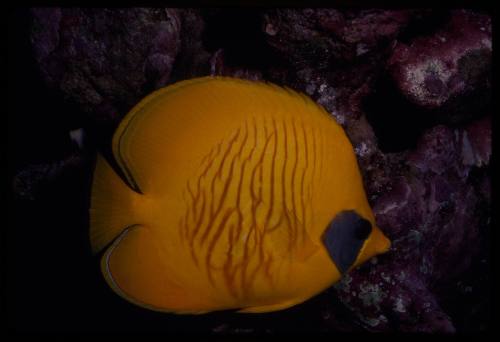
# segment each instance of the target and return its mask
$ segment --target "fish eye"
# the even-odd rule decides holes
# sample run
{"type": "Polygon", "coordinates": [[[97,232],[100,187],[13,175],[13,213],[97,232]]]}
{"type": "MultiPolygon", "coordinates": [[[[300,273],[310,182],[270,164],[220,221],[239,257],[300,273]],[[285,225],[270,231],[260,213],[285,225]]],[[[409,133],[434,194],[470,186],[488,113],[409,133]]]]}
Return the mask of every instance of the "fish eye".
{"type": "Polygon", "coordinates": [[[368,220],[362,219],[361,218],[353,231],[354,233],[354,237],[359,240],[365,240],[370,235],[372,228],[371,224],[368,220]]]}

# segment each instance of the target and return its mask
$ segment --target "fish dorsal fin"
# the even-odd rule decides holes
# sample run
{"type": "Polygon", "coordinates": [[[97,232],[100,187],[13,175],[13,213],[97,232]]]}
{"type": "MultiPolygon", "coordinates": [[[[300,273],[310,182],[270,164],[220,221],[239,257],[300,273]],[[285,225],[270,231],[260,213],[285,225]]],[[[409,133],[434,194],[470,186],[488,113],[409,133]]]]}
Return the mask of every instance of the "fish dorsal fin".
{"type": "MultiPolygon", "coordinates": [[[[170,94],[187,86],[205,81],[205,78],[197,78],[183,81],[158,89],[144,98],[130,110],[120,123],[120,124],[113,136],[112,149],[117,162],[127,179],[129,185],[137,191],[142,193],[146,186],[138,181],[141,167],[132,161],[128,152],[130,148],[128,135],[138,120],[140,120],[141,116],[146,108],[155,102],[164,98],[170,94]]],[[[142,153],[147,155],[147,148],[142,153]]]]}
{"type": "Polygon", "coordinates": [[[264,106],[270,105],[279,108],[296,108],[303,106],[302,115],[317,115],[318,111],[335,121],[323,108],[306,96],[291,89],[260,81],[252,81],[226,77],[203,77],[177,83],[158,90],[146,97],[129,112],[120,124],[113,138],[113,153],[129,183],[137,191],[143,193],[155,188],[151,182],[157,181],[158,176],[173,179],[173,174],[177,174],[182,168],[192,168],[181,163],[201,159],[205,146],[215,146],[223,135],[236,130],[243,122],[242,116],[257,112],[264,106]],[[305,110],[308,106],[311,110],[305,110]]]}
{"type": "Polygon", "coordinates": [[[181,313],[201,313],[207,311],[211,306],[207,298],[198,298],[195,293],[188,293],[189,290],[175,279],[175,273],[162,251],[160,246],[150,230],[143,226],[137,225],[128,228],[116,239],[103,256],[101,262],[101,268],[106,280],[112,289],[123,298],[135,304],[152,310],[159,311],[181,313]]]}

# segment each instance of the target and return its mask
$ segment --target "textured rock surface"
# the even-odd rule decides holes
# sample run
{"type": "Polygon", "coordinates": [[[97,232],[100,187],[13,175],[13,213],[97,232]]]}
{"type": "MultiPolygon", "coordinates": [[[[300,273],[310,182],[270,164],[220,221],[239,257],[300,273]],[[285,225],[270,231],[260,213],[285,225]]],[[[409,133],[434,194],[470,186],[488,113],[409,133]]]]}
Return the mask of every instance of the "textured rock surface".
{"type": "MultiPolygon", "coordinates": [[[[218,313],[196,318],[173,318],[137,310],[116,320],[117,329],[123,326],[123,318],[133,322],[144,314],[156,324],[155,329],[176,329],[174,322],[218,334],[241,334],[307,330],[322,331],[387,331],[442,332],[488,329],[489,242],[491,189],[490,173],[491,145],[491,19],[487,13],[475,11],[288,9],[258,10],[250,12],[234,10],[158,9],[88,10],[51,8],[33,10],[32,46],[44,80],[77,104],[91,118],[88,129],[118,120],[146,92],[171,82],[202,75],[222,75],[270,81],[302,91],[324,106],[345,129],[355,149],[369,199],[380,227],[393,241],[391,251],[354,270],[339,283],[319,296],[299,306],[276,314],[247,316],[218,313]]],[[[32,163],[15,177],[14,190],[20,198],[39,200],[54,178],[64,173],[60,168],[76,169],[79,162],[70,155],[63,162],[32,163]]]]}
{"type": "MultiPolygon", "coordinates": [[[[407,168],[400,176],[391,178],[389,189],[374,202],[374,212],[378,223],[393,241],[392,252],[380,257],[372,265],[364,266],[346,278],[337,286],[342,301],[358,312],[359,319],[371,330],[436,331],[449,332],[456,331],[452,321],[439,304],[439,298],[432,293],[447,284],[469,268],[473,259],[478,255],[482,230],[487,229],[483,210],[486,200],[476,189],[474,183],[485,176],[468,177],[472,169],[468,159],[476,160],[481,150],[463,150],[463,141],[469,129],[451,129],[444,126],[436,126],[423,134],[416,150],[408,152],[405,164],[407,168]]],[[[483,148],[490,149],[490,142],[485,142],[483,148]]],[[[491,137],[491,131],[484,135],[491,137]]]]}
{"type": "Polygon", "coordinates": [[[475,14],[464,10],[452,11],[450,20],[442,29],[430,36],[420,37],[410,42],[410,44],[398,43],[389,61],[389,69],[400,91],[410,100],[420,106],[431,108],[440,107],[450,101],[464,101],[457,98],[468,94],[479,88],[489,88],[490,82],[492,45],[491,40],[491,20],[488,16],[475,14]]]}
{"type": "Polygon", "coordinates": [[[209,71],[209,62],[211,55],[207,50],[203,42],[203,36],[206,29],[206,23],[199,9],[184,8],[176,10],[179,15],[181,20],[180,43],[180,49],[172,72],[171,83],[185,79],[207,75],[209,71]]]}
{"type": "Polygon", "coordinates": [[[407,24],[416,11],[406,10],[389,11],[383,10],[354,10],[316,9],[291,10],[286,9],[276,9],[265,14],[264,30],[269,38],[270,44],[283,53],[290,60],[297,64],[314,62],[316,68],[330,68],[332,62],[350,62],[364,55],[371,54],[374,50],[390,43],[407,24]]]}
{"type": "Polygon", "coordinates": [[[215,76],[222,76],[233,77],[251,80],[256,81],[262,81],[262,74],[257,70],[237,68],[226,65],[225,61],[224,50],[220,49],[213,54],[210,60],[210,75],[215,76]]]}
{"type": "Polygon", "coordinates": [[[107,9],[45,8],[32,10],[33,15],[32,40],[34,52],[44,78],[50,86],[60,90],[66,97],[75,102],[94,120],[105,121],[116,121],[142,97],[153,90],[165,85],[168,81],[180,46],[181,23],[177,9],[147,9],[143,8],[123,9],[107,9]]]}

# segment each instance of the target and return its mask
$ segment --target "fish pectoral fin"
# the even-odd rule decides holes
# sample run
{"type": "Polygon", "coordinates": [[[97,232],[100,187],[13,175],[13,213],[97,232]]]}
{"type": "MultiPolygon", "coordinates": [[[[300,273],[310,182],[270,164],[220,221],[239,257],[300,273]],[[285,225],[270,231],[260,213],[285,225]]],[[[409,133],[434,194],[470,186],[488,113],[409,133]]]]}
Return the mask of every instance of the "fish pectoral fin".
{"type": "Polygon", "coordinates": [[[173,279],[172,268],[150,230],[139,224],[126,229],[113,243],[104,254],[101,261],[101,269],[107,282],[114,291],[125,299],[135,304],[152,310],[179,313],[198,313],[206,311],[207,306],[193,295],[188,294],[184,287],[173,279]]]}
{"type": "Polygon", "coordinates": [[[292,301],[285,301],[280,303],[260,306],[256,306],[244,308],[236,312],[241,313],[263,313],[277,311],[286,309],[298,304],[302,302],[301,300],[294,300],[292,301]]]}
{"type": "Polygon", "coordinates": [[[305,261],[319,250],[319,245],[315,243],[307,233],[303,235],[294,237],[284,228],[280,227],[269,233],[269,239],[267,240],[270,245],[269,247],[275,254],[281,258],[287,258],[291,255],[294,260],[301,262],[305,261]]]}
{"type": "Polygon", "coordinates": [[[297,260],[303,262],[310,258],[313,255],[319,250],[319,246],[312,241],[308,236],[306,239],[300,247],[295,252],[297,260]]]}

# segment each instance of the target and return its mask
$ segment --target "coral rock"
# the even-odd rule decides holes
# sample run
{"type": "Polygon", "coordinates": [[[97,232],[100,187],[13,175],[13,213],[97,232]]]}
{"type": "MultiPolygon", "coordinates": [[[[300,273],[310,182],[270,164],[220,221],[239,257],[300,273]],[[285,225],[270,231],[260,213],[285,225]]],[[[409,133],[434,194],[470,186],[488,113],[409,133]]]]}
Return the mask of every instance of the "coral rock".
{"type": "Polygon", "coordinates": [[[180,47],[171,77],[171,83],[200,76],[204,76],[209,75],[211,54],[205,48],[203,41],[203,36],[205,32],[206,24],[203,17],[198,9],[185,8],[177,10],[181,19],[180,43],[180,47]]]}
{"type": "Polygon", "coordinates": [[[298,64],[314,62],[316,68],[326,67],[333,61],[349,61],[365,54],[382,45],[386,45],[391,42],[410,20],[413,11],[405,10],[349,10],[321,9],[308,9],[300,10],[280,9],[267,12],[264,18],[264,31],[267,35],[269,43],[289,59],[298,64]]]}
{"type": "MultiPolygon", "coordinates": [[[[469,268],[473,259],[478,255],[481,243],[481,201],[471,181],[466,177],[478,164],[464,163],[462,152],[463,144],[460,139],[465,132],[488,131],[488,120],[482,119],[465,128],[452,129],[445,126],[437,126],[426,131],[419,141],[415,150],[406,154],[407,172],[397,171],[398,176],[389,182],[388,190],[374,201],[373,208],[377,223],[392,240],[391,251],[372,260],[372,265],[364,265],[351,273],[336,286],[337,292],[343,303],[355,313],[366,329],[374,331],[385,331],[389,330],[431,332],[454,332],[455,328],[452,319],[440,305],[437,293],[448,287],[451,281],[469,268]]],[[[474,146],[481,146],[478,151],[488,150],[481,144],[487,144],[487,138],[475,140],[474,146]]]]}
{"type": "Polygon", "coordinates": [[[241,68],[230,66],[225,63],[225,57],[223,49],[218,49],[213,55],[210,60],[210,75],[215,76],[223,76],[239,78],[251,80],[255,81],[259,81],[263,79],[261,71],[245,68],[241,68]]]}
{"type": "Polygon", "coordinates": [[[393,54],[388,63],[391,74],[400,91],[413,103],[428,108],[437,108],[443,106],[447,101],[469,93],[480,86],[489,87],[489,75],[491,64],[491,21],[489,17],[462,10],[457,10],[452,13],[451,18],[446,26],[431,36],[419,37],[409,44],[399,42],[394,49],[393,54]]]}
{"type": "Polygon", "coordinates": [[[44,78],[49,85],[61,91],[66,97],[75,102],[96,121],[116,120],[121,117],[139,100],[145,95],[155,89],[165,85],[168,81],[180,44],[180,20],[176,10],[168,9],[144,9],[140,8],[122,9],[106,9],[48,8],[46,9],[33,9],[32,43],[34,52],[44,78]]]}
{"type": "Polygon", "coordinates": [[[489,116],[474,122],[467,126],[466,128],[462,133],[462,156],[464,164],[470,166],[474,165],[480,167],[488,164],[491,156],[492,143],[491,136],[491,118],[489,116]]]}

